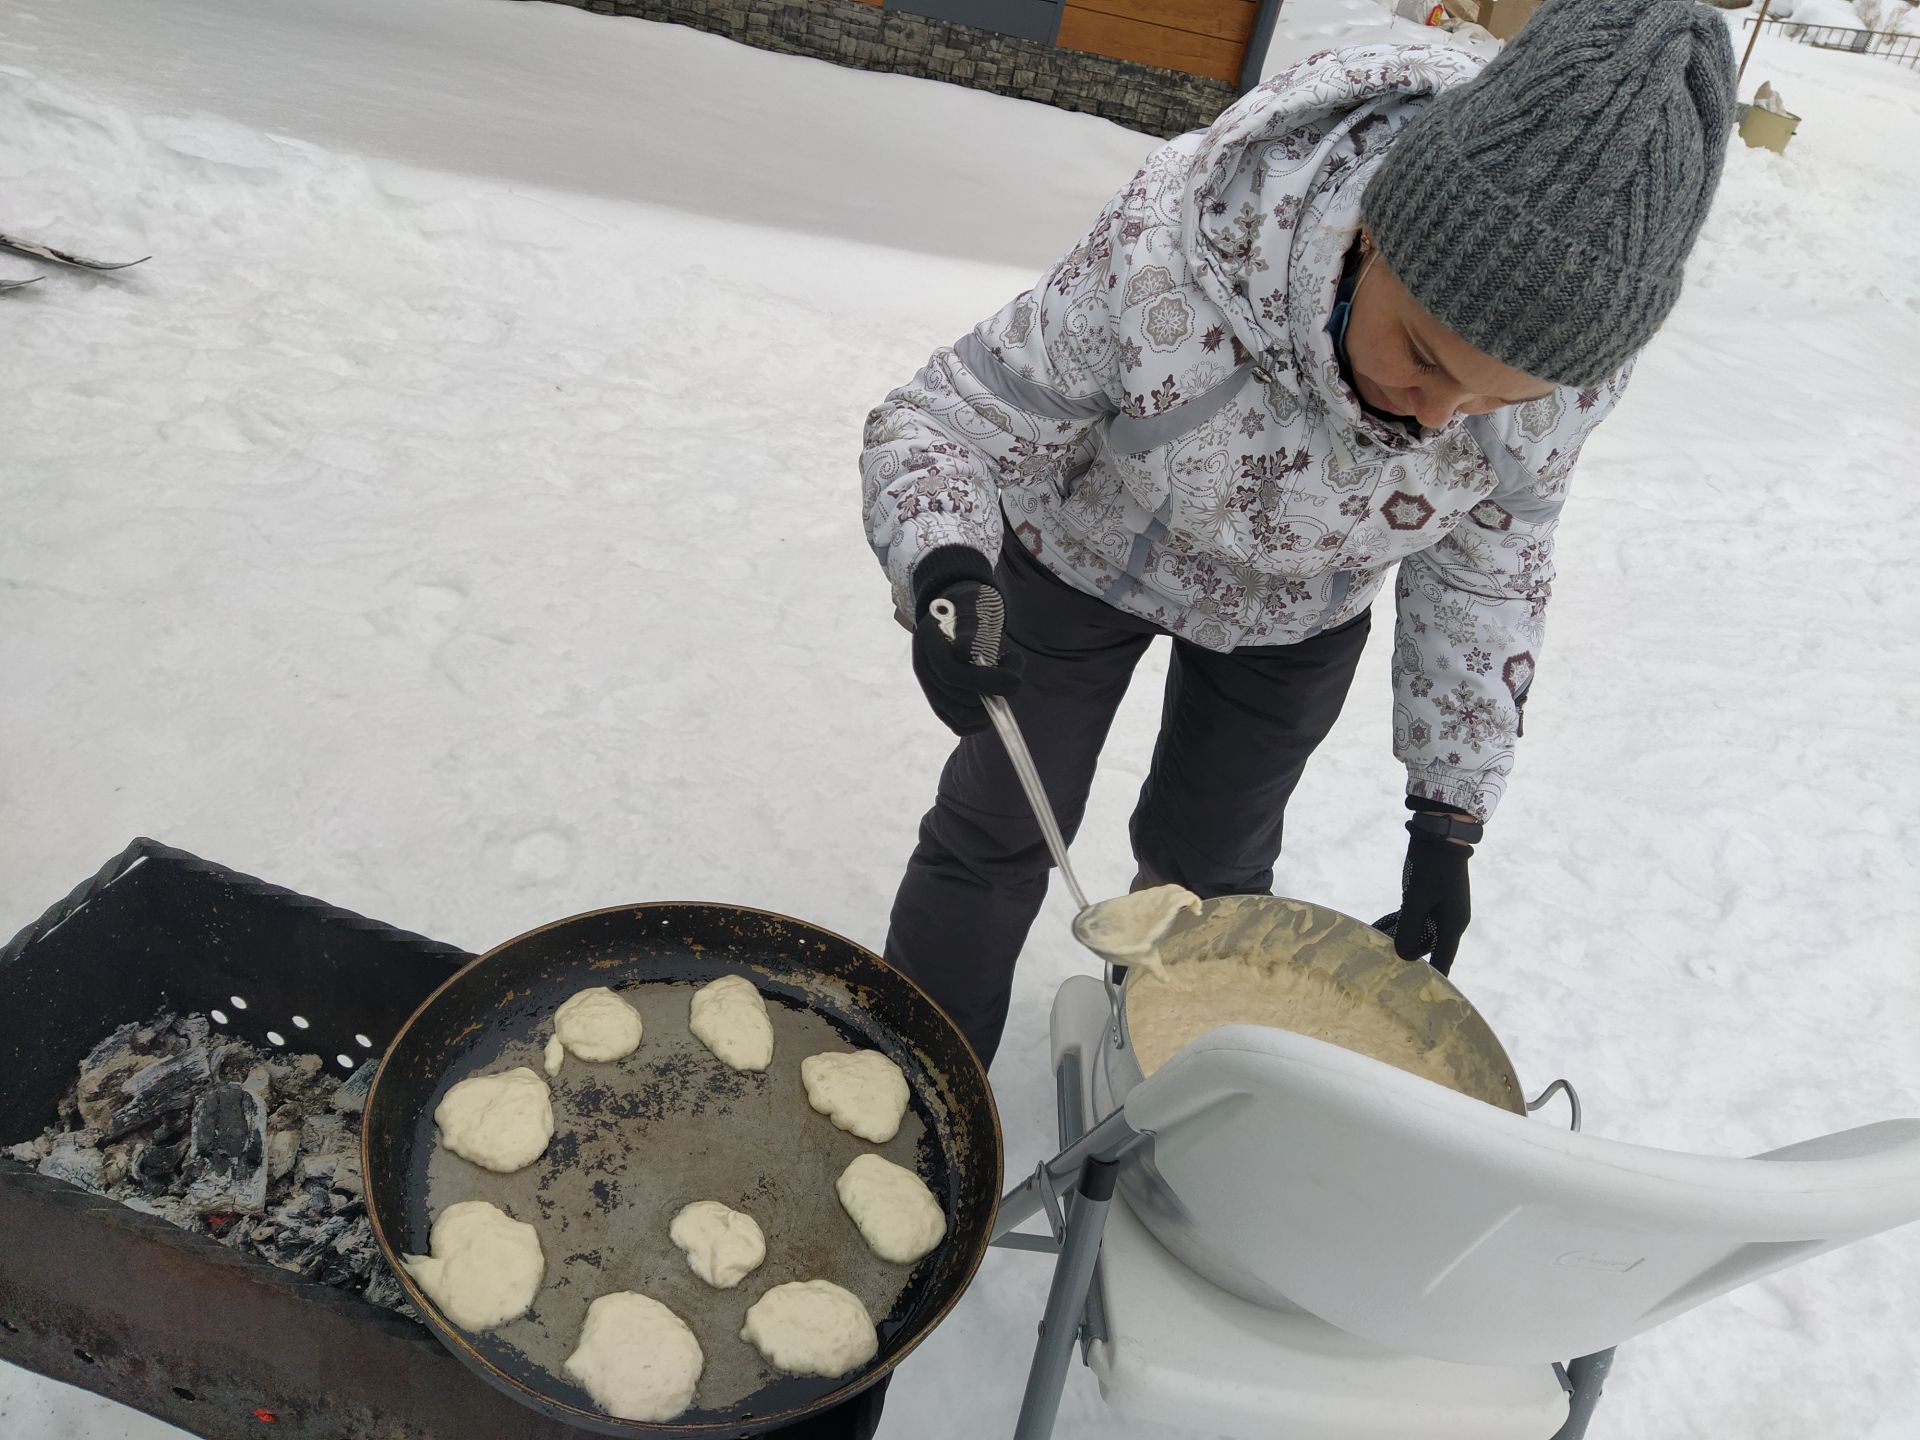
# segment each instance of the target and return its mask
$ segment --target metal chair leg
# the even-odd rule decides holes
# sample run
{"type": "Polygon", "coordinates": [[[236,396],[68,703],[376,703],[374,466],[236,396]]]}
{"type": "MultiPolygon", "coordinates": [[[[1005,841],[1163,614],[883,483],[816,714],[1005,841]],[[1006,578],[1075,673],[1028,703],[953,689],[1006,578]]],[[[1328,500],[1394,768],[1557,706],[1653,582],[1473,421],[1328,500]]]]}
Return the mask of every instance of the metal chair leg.
{"type": "Polygon", "coordinates": [[[1570,1411],[1568,1419],[1552,1440],[1583,1440],[1613,1363],[1615,1348],[1609,1349],[1571,1361],[1566,1368],[1571,1391],[1569,1401],[1570,1411]]]}
{"type": "Polygon", "coordinates": [[[1047,1440],[1051,1436],[1096,1266],[1106,1218],[1116,1184],[1118,1164],[1091,1158],[1086,1162],[1078,1186],[1067,1201],[1065,1231],[1013,1440],[1047,1440]]]}

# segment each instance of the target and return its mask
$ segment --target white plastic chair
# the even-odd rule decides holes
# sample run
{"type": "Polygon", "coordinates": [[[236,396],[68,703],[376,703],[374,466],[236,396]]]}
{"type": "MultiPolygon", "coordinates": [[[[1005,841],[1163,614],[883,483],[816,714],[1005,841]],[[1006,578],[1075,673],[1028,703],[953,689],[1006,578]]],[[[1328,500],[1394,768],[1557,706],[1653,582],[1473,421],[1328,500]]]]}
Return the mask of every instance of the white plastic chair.
{"type": "Polygon", "coordinates": [[[1051,1017],[1063,1150],[1002,1201],[995,1243],[1059,1253],[1016,1440],[1049,1436],[1076,1339],[1109,1404],[1135,1417],[1235,1435],[1319,1440],[1578,1440],[1618,1343],[1744,1283],[1850,1241],[1920,1219],[1920,1119],[1885,1121],[1746,1159],[1700,1157],[1601,1139],[1509,1113],[1366,1057],[1290,1032],[1236,1025],[1200,1038],[1131,1092],[1120,1110],[1090,1126],[1089,1058],[1106,1039],[1110,1005],[1101,982],[1082,976],[1062,985],[1051,1017]],[[1267,1309],[1226,1292],[1181,1264],[1112,1195],[1120,1165],[1149,1163],[1192,1223],[1297,1309],[1267,1309]],[[1045,1208],[1054,1237],[1018,1235],[1015,1226],[1045,1208]]]}

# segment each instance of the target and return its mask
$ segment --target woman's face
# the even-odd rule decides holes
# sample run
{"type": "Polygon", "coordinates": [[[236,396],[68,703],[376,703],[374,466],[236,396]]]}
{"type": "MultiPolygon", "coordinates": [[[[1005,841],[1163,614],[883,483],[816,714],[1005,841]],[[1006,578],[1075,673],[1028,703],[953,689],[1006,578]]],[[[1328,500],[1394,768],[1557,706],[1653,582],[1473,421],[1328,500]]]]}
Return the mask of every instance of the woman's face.
{"type": "Polygon", "coordinates": [[[1368,267],[1352,300],[1346,343],[1355,385],[1365,403],[1388,414],[1413,417],[1426,429],[1440,429],[1457,414],[1478,414],[1549,395],[1556,386],[1498,362],[1479,351],[1428,313],[1400,282],[1382,256],[1371,254],[1360,263],[1368,267]]]}

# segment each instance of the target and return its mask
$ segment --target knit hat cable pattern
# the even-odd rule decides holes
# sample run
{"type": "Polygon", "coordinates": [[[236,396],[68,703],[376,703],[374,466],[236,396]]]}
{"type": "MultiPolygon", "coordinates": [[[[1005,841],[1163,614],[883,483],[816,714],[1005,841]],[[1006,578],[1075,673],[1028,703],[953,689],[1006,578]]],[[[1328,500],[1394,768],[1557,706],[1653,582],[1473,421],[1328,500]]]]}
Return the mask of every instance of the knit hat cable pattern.
{"type": "Polygon", "coordinates": [[[1442,94],[1398,138],[1363,198],[1363,216],[1390,267],[1425,309],[1482,352],[1516,369],[1561,384],[1594,384],[1619,368],[1649,340],[1678,298],[1684,268],[1720,179],[1734,112],[1734,70],[1728,29],[1716,11],[1688,0],[1549,0],[1474,82],[1442,94]]]}

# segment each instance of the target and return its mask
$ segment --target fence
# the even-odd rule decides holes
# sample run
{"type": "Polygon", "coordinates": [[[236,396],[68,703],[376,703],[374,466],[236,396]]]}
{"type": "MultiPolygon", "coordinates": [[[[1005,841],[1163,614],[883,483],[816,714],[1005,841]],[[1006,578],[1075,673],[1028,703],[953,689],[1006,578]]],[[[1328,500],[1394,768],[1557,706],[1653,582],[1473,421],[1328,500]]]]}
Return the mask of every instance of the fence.
{"type": "MultiPolygon", "coordinates": [[[[1891,32],[1879,32],[1858,28],[1800,23],[1793,20],[1770,17],[1757,23],[1764,29],[1816,47],[1879,55],[1911,68],[1920,69],[1920,35],[1891,32]]],[[[1746,24],[1756,25],[1755,19],[1748,17],[1746,24]]]]}

